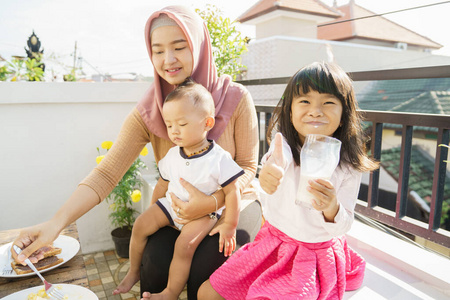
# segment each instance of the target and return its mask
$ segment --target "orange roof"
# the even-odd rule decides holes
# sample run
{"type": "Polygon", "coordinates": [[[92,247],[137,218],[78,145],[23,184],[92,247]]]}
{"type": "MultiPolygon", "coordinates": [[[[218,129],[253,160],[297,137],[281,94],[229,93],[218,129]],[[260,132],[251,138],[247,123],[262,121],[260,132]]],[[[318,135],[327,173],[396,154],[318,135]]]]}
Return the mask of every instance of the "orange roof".
{"type": "Polygon", "coordinates": [[[254,5],[241,15],[237,20],[242,23],[249,20],[253,19],[271,12],[276,10],[280,10],[296,12],[328,17],[336,18],[340,16],[340,14],[321,2],[317,0],[280,0],[276,1],[272,0],[260,0],[254,5]]]}
{"type": "MultiPolygon", "coordinates": [[[[381,16],[374,17],[318,27],[318,38],[326,40],[337,40],[341,41],[353,38],[357,38],[393,42],[402,42],[413,45],[436,49],[440,48],[443,46],[428,38],[420,35],[381,16]]],[[[327,22],[322,24],[330,23],[373,15],[377,14],[355,4],[353,0],[346,5],[336,8],[344,15],[332,22],[327,22]]]]}

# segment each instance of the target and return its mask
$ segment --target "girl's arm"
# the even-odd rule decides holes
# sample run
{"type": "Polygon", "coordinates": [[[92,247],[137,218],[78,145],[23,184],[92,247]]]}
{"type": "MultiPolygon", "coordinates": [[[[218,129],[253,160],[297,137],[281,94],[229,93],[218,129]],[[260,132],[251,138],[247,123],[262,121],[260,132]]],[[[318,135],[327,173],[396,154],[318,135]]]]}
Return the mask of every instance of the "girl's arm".
{"type": "Polygon", "coordinates": [[[342,174],[343,178],[340,184],[336,189],[336,193],[337,203],[339,207],[337,213],[331,222],[326,222],[324,218],[323,226],[331,235],[336,236],[344,234],[350,229],[354,219],[354,207],[355,209],[362,174],[348,166],[348,171],[342,174]]]}

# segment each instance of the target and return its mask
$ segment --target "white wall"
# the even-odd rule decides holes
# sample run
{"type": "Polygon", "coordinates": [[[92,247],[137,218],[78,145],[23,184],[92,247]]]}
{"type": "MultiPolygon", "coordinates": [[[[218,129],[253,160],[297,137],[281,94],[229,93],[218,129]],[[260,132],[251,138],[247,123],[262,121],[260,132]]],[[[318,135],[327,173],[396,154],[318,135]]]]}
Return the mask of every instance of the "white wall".
{"type": "MultiPolygon", "coordinates": [[[[24,227],[48,220],[67,199],[79,183],[96,165],[97,148],[105,140],[115,140],[124,119],[142,97],[150,83],[45,83],[23,82],[0,82],[0,203],[1,207],[0,230],[24,227]]],[[[108,218],[108,204],[103,202],[77,221],[83,253],[112,248],[112,243],[110,235],[111,228],[108,218]]],[[[147,145],[151,153],[145,159],[151,170],[154,162],[151,145],[147,145]]]]}
{"type": "Polygon", "coordinates": [[[430,53],[417,51],[404,50],[386,47],[363,45],[351,43],[295,37],[281,36],[274,36],[253,41],[248,46],[249,51],[243,55],[242,63],[248,67],[247,79],[257,79],[261,78],[291,76],[300,68],[315,61],[328,61],[329,48],[333,54],[334,61],[342,67],[346,72],[364,71],[382,69],[391,69],[446,65],[450,65],[450,56],[434,55],[430,53]]]}
{"type": "Polygon", "coordinates": [[[260,23],[256,28],[256,39],[259,39],[281,34],[287,36],[313,38],[317,38],[317,22],[314,20],[305,20],[283,16],[279,16],[260,23]]]}
{"type": "MultiPolygon", "coordinates": [[[[297,37],[279,36],[274,36],[253,41],[248,46],[248,51],[242,56],[242,63],[248,68],[244,79],[254,79],[291,76],[302,67],[315,61],[328,61],[331,50],[335,62],[341,66],[346,72],[366,71],[371,70],[408,68],[430,66],[450,65],[450,56],[434,55],[430,53],[397,49],[385,47],[364,45],[343,42],[329,41],[297,37]]],[[[272,85],[270,86],[252,86],[248,88],[256,103],[276,103],[284,91],[285,85],[272,85]]],[[[361,89],[367,82],[355,82],[355,88],[361,89]]]]}

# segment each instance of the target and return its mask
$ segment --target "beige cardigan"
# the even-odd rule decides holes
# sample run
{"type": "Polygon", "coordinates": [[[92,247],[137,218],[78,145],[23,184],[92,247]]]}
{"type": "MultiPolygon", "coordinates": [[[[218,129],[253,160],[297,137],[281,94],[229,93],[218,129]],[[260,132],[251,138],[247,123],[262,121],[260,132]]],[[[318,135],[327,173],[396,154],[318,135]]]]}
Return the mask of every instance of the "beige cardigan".
{"type": "MultiPolygon", "coordinates": [[[[160,138],[149,131],[142,119],[136,107],[127,117],[122,127],[118,137],[113,146],[105,157],[101,162],[80,184],[88,186],[98,194],[100,202],[105,199],[117,184],[140,153],[143,148],[147,143],[151,143],[154,153],[156,162],[158,162],[168,151],[173,145],[171,141],[160,138]]],[[[255,176],[257,168],[259,147],[256,111],[253,101],[248,91],[242,97],[223,133],[216,142],[223,148],[230,153],[233,158],[244,170],[245,174],[239,177],[238,183],[242,194],[242,199],[249,199],[253,200],[257,198],[255,188],[250,185],[255,176]]]]}

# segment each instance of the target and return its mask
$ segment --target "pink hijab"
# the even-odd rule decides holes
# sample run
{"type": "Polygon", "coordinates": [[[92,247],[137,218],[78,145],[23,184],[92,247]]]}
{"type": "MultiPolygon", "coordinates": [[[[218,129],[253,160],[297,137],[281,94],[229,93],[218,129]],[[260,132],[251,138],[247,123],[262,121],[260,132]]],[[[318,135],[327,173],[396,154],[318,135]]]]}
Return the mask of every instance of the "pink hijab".
{"type": "MultiPolygon", "coordinates": [[[[152,14],[146,23],[145,32],[145,37],[150,60],[152,56],[150,34],[151,24],[153,20],[163,13],[168,15],[171,19],[175,20],[186,36],[193,56],[193,70],[191,76],[194,81],[201,84],[211,92],[215,103],[216,113],[216,120],[214,128],[208,133],[208,138],[215,140],[220,137],[245,91],[242,86],[232,82],[231,77],[227,75],[218,77],[213,57],[213,53],[208,31],[206,25],[196,12],[182,6],[169,6],[152,14]]],[[[137,108],[149,130],[154,134],[164,139],[168,139],[167,130],[162,117],[162,106],[167,92],[162,90],[161,83],[162,79],[154,70],[154,81],[146,93],[141,101],[137,104],[137,108]]]]}

